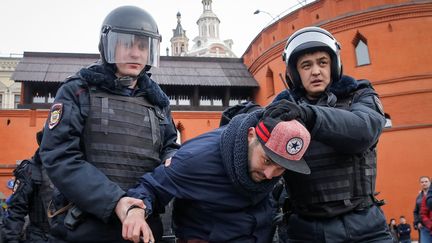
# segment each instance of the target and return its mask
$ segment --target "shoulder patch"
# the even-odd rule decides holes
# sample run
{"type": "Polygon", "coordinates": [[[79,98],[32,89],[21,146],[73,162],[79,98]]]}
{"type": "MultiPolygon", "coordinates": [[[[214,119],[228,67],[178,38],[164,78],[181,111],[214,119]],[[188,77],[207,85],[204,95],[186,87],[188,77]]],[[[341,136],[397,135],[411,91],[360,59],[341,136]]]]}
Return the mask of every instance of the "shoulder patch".
{"type": "Polygon", "coordinates": [[[62,117],[63,109],[63,104],[61,103],[56,103],[54,104],[53,104],[50,110],[50,114],[48,127],[52,130],[60,121],[62,117]]]}
{"type": "Polygon", "coordinates": [[[384,112],[383,106],[381,102],[377,96],[374,96],[374,101],[375,105],[380,113],[383,115],[385,115],[384,112]]]}

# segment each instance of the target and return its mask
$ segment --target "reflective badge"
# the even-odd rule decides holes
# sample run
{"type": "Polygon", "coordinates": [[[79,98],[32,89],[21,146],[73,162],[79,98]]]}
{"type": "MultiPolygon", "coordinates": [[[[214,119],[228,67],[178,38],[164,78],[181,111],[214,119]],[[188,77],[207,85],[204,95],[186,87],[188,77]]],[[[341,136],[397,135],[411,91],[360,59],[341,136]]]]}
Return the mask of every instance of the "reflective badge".
{"type": "Polygon", "coordinates": [[[61,103],[56,103],[51,107],[50,114],[49,123],[48,125],[49,129],[53,129],[60,121],[61,120],[63,104],[61,103]]]}
{"type": "Polygon", "coordinates": [[[381,102],[377,96],[374,96],[374,102],[376,106],[377,107],[379,112],[383,115],[385,115],[384,112],[383,106],[381,102]]]}

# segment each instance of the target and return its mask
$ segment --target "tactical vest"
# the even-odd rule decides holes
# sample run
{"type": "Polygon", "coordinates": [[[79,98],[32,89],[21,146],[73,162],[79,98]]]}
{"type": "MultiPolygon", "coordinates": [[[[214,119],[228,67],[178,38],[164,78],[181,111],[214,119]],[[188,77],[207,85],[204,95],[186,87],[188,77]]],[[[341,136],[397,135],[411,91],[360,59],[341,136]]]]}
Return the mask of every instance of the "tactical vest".
{"type": "Polygon", "coordinates": [[[90,98],[90,111],[86,122],[83,140],[85,151],[86,159],[106,175],[112,181],[118,184],[123,190],[127,190],[137,183],[139,178],[146,172],[153,171],[160,163],[161,140],[160,125],[161,115],[160,110],[149,103],[144,96],[130,97],[111,94],[91,86],[89,90],[90,98]]]}
{"type": "MultiPolygon", "coordinates": [[[[307,152],[304,157],[308,164],[312,172],[310,175],[304,175],[287,171],[284,178],[287,182],[293,211],[302,215],[309,216],[316,216],[329,217],[349,211],[358,206],[364,203],[369,203],[375,190],[376,168],[376,151],[374,147],[360,154],[344,154],[336,151],[331,147],[318,141],[312,140],[307,152]]],[[[338,98],[334,106],[340,109],[348,110],[357,93],[363,92],[359,89],[356,93],[344,98],[338,98]]]]}

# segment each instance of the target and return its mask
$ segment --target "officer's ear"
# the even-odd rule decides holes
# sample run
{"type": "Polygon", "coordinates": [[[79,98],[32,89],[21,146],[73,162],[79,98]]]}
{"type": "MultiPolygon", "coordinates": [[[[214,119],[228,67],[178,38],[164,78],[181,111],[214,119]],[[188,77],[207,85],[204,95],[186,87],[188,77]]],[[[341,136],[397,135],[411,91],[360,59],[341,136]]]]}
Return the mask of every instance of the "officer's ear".
{"type": "Polygon", "coordinates": [[[250,143],[253,142],[256,137],[256,132],[254,127],[249,127],[248,130],[248,144],[252,144],[250,143]]]}

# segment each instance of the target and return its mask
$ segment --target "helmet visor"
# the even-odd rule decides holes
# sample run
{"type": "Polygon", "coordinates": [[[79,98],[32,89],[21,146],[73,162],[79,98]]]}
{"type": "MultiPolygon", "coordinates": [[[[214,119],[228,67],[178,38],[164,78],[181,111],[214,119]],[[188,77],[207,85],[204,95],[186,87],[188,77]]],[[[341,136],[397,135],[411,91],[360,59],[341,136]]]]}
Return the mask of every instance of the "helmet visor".
{"type": "Polygon", "coordinates": [[[120,63],[134,63],[143,65],[158,66],[159,62],[159,39],[145,35],[141,35],[132,33],[125,33],[112,31],[108,31],[106,38],[106,42],[104,46],[104,55],[107,62],[111,64],[120,63]]]}

